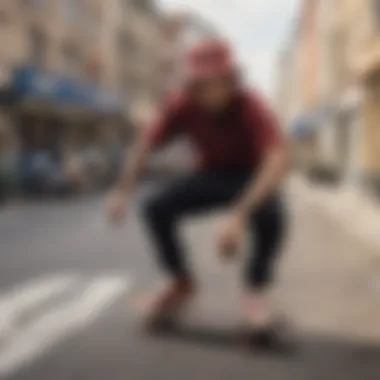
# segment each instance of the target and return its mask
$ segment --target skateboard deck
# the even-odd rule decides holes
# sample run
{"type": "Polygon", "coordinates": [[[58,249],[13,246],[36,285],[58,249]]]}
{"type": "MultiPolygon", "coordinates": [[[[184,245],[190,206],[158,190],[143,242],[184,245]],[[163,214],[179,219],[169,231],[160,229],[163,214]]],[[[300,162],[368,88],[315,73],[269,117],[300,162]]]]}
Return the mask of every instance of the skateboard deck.
{"type": "MultiPolygon", "coordinates": [[[[238,322],[234,326],[224,327],[218,327],[209,322],[213,319],[208,317],[208,322],[196,321],[187,320],[184,309],[180,314],[163,317],[156,325],[153,331],[149,331],[149,335],[157,337],[177,339],[189,343],[228,348],[238,347],[244,349],[256,351],[262,351],[285,354],[293,354],[295,350],[294,330],[290,323],[283,317],[279,317],[270,324],[264,328],[256,329],[238,322]]],[[[130,303],[137,325],[142,325],[149,310],[149,306],[151,298],[148,294],[136,294],[131,296],[130,303]]]]}

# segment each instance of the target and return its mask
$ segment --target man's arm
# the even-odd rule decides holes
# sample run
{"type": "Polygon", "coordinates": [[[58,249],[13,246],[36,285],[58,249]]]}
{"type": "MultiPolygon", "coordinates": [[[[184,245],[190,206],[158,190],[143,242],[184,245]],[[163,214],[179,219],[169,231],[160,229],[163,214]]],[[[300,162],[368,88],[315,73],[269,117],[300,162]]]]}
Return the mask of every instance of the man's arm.
{"type": "Polygon", "coordinates": [[[258,173],[248,186],[243,195],[238,201],[237,205],[237,209],[240,214],[246,217],[254,210],[271,194],[276,191],[287,173],[289,165],[289,156],[285,146],[280,146],[272,149],[268,152],[258,173]]]}
{"type": "Polygon", "coordinates": [[[174,138],[181,132],[182,124],[181,122],[184,108],[184,103],[181,98],[177,98],[171,97],[166,103],[165,107],[161,111],[152,126],[141,133],[130,155],[126,159],[118,181],[115,190],[130,194],[133,191],[145,167],[150,154],[152,150],[161,146],[167,143],[174,138]]]}
{"type": "Polygon", "coordinates": [[[281,133],[277,120],[268,108],[264,106],[260,99],[254,99],[251,111],[252,125],[259,129],[256,137],[260,139],[258,148],[261,150],[262,161],[258,171],[237,203],[237,211],[245,217],[257,208],[269,196],[276,191],[281,184],[288,171],[290,160],[288,148],[284,138],[281,133]]]}
{"type": "Polygon", "coordinates": [[[152,140],[148,138],[143,134],[141,134],[132,150],[131,154],[126,158],[118,181],[116,185],[116,190],[128,194],[132,192],[136,186],[141,175],[146,165],[150,153],[152,149],[152,140]]]}

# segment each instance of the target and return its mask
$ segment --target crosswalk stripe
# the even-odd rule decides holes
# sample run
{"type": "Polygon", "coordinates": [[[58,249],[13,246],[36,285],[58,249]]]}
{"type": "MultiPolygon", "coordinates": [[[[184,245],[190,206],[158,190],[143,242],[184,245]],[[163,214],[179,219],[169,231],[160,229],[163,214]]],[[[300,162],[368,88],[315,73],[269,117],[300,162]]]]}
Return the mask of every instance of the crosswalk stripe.
{"type": "Polygon", "coordinates": [[[15,320],[22,314],[34,308],[48,300],[62,293],[73,285],[77,278],[74,276],[59,275],[50,277],[38,279],[38,280],[19,286],[9,293],[7,294],[0,294],[0,337],[6,336],[10,331],[15,320]]]}
{"type": "Polygon", "coordinates": [[[0,377],[9,375],[40,357],[66,337],[95,321],[98,316],[119,296],[128,288],[129,284],[125,279],[119,278],[100,278],[89,285],[81,295],[68,302],[53,309],[36,319],[23,329],[11,336],[4,349],[0,351],[0,377]]]}

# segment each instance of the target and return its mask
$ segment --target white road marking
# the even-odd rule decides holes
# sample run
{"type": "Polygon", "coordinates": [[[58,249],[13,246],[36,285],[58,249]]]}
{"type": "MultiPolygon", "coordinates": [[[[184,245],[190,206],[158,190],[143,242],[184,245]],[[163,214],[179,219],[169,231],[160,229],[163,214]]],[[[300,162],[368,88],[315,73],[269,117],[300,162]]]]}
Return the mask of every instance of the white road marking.
{"type": "Polygon", "coordinates": [[[0,378],[8,376],[19,369],[29,364],[33,361],[39,358],[50,349],[67,337],[83,328],[92,322],[119,296],[128,288],[129,282],[121,278],[102,278],[91,283],[80,296],[75,299],[57,307],[41,316],[22,330],[19,331],[7,341],[6,346],[0,352],[0,378]]]}
{"type": "Polygon", "coordinates": [[[18,318],[24,313],[36,307],[46,301],[62,293],[75,283],[76,277],[63,275],[58,275],[52,277],[42,278],[32,282],[19,286],[6,295],[0,294],[0,337],[5,337],[10,334],[18,318]]]}

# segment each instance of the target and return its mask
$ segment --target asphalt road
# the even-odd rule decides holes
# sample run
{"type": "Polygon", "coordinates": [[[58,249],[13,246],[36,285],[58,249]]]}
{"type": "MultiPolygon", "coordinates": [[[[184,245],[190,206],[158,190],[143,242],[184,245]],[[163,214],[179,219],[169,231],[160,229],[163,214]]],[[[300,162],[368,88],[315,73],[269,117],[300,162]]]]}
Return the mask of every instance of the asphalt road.
{"type": "MultiPolygon", "coordinates": [[[[186,316],[187,321],[197,333],[182,337],[146,337],[137,330],[137,317],[129,300],[138,289],[146,289],[160,279],[151,253],[152,249],[138,218],[139,198],[132,204],[127,225],[112,229],[104,221],[101,197],[8,205],[0,211],[0,378],[45,380],[90,379],[96,380],[141,379],[260,379],[378,379],[380,371],[380,295],[369,286],[368,252],[351,237],[346,235],[324,215],[301,198],[295,189],[288,197],[292,218],[289,241],[278,266],[278,281],[272,295],[275,304],[293,321],[295,350],[280,352],[274,350],[249,352],[240,349],[223,338],[223,332],[238,324],[240,263],[227,266],[221,265],[216,258],[212,238],[218,222],[218,214],[185,222],[182,230],[190,259],[199,278],[201,292],[186,316]]],[[[141,196],[152,190],[155,186],[144,186],[141,196]]]]}

